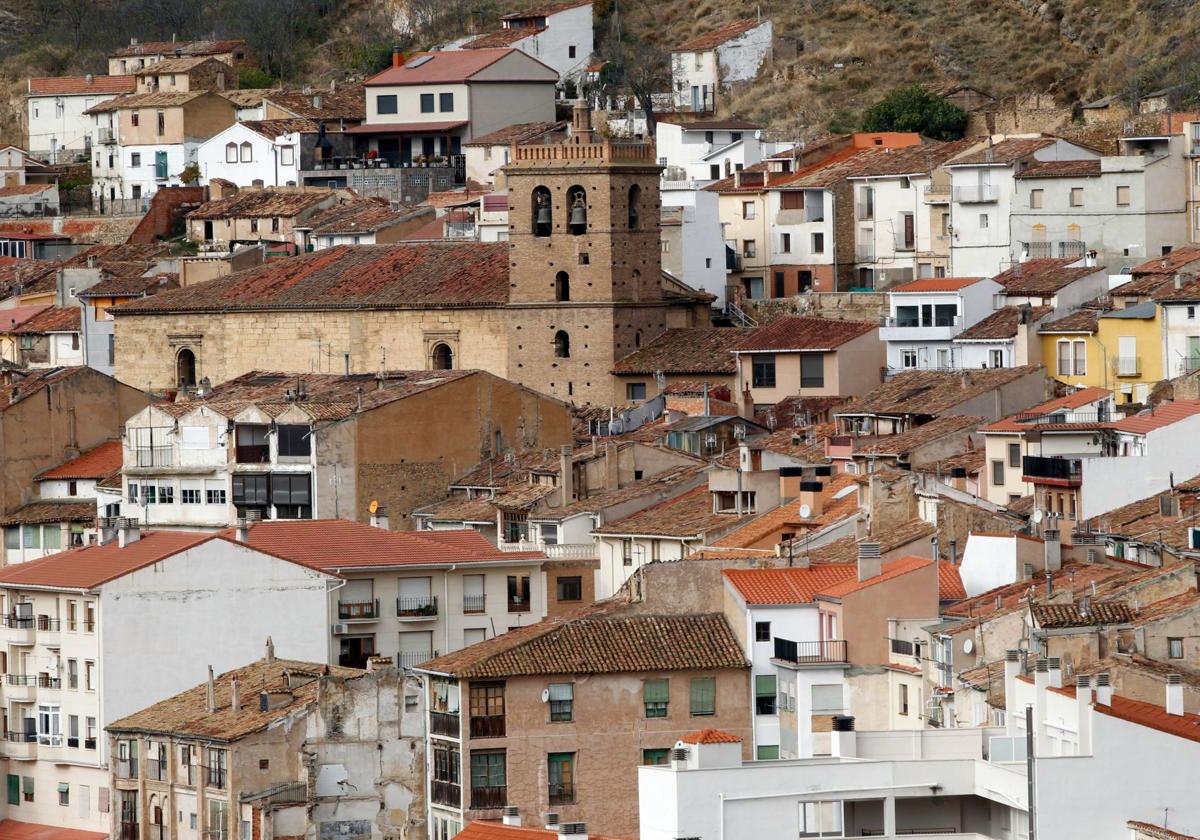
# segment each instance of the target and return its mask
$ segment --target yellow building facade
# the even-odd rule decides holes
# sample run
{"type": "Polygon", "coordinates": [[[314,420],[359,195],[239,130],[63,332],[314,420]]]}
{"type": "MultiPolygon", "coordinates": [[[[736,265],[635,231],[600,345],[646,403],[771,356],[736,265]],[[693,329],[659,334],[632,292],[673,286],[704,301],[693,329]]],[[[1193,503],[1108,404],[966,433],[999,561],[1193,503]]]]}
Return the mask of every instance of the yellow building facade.
{"type": "Polygon", "coordinates": [[[1075,313],[1045,326],[1039,331],[1044,360],[1049,373],[1062,382],[1077,387],[1098,387],[1110,389],[1116,394],[1118,404],[1144,403],[1154,385],[1164,378],[1164,324],[1161,308],[1156,302],[1151,301],[1089,318],[1085,313],[1075,313]]]}

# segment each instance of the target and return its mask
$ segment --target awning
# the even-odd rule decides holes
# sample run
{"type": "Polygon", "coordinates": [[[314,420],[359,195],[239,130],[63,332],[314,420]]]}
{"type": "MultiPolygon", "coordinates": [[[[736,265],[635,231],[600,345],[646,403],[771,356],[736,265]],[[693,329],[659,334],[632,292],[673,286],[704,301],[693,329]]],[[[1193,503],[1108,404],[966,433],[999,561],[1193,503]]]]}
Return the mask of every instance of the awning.
{"type": "Polygon", "coordinates": [[[371,135],[376,134],[425,134],[440,133],[466,126],[468,121],[439,121],[419,123],[393,123],[363,124],[345,130],[345,134],[371,135]]]}

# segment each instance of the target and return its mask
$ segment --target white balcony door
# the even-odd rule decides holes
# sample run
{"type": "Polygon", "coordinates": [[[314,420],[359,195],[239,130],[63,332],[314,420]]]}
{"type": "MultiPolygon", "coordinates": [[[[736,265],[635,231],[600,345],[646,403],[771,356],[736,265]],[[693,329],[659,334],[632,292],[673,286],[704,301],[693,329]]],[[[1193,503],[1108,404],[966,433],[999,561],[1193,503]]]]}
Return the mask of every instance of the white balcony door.
{"type": "Polygon", "coordinates": [[[1119,336],[1118,341],[1118,362],[1120,375],[1137,375],[1137,341],[1135,336],[1119,336]]]}
{"type": "Polygon", "coordinates": [[[404,578],[399,580],[399,595],[401,599],[429,599],[431,592],[431,580],[428,576],[418,578],[404,578]]]}

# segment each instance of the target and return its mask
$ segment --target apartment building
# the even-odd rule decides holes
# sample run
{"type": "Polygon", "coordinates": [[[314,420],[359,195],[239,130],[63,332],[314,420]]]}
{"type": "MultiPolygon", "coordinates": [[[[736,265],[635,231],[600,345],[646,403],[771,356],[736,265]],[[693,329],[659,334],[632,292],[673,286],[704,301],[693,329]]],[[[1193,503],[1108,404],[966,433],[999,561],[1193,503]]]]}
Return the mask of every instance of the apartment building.
{"type": "Polygon", "coordinates": [[[1166,377],[1171,360],[1164,357],[1164,340],[1163,307],[1152,301],[1110,311],[1083,310],[1045,324],[1040,330],[1043,359],[1055,361],[1046,367],[1060,380],[1076,387],[1107,387],[1120,394],[1120,403],[1144,404],[1154,386],[1166,377]]]}
{"type": "Polygon", "coordinates": [[[773,22],[768,18],[749,18],[732,22],[680,44],[671,50],[672,91],[675,110],[696,113],[714,113],[734,84],[754,80],[761,65],[771,57],[773,44],[773,22]]]}
{"type": "Polygon", "coordinates": [[[180,385],[193,391],[173,403],[153,404],[131,415],[125,423],[122,514],[156,527],[224,528],[253,511],[262,519],[368,518],[370,503],[390,511],[392,528],[409,529],[411,510],[441,497],[459,465],[477,464],[481,439],[497,451],[520,453],[558,444],[569,435],[569,420],[562,404],[480,371],[448,370],[347,375],[252,372],[213,388],[187,346],[176,351],[180,385]],[[478,425],[431,423],[429,418],[472,411],[479,406],[478,425]]]}
{"type": "Polygon", "coordinates": [[[238,78],[235,71],[229,64],[210,56],[184,56],[157,61],[132,73],[137,81],[137,93],[146,93],[158,91],[175,91],[184,92],[200,90],[221,91],[238,88],[238,78]]]}
{"type": "Polygon", "coordinates": [[[0,569],[7,654],[0,661],[6,672],[2,702],[10,787],[20,789],[19,802],[9,804],[9,815],[22,821],[104,832],[110,827],[109,767],[115,759],[103,734],[105,725],[188,686],[207,664],[224,670],[254,655],[271,632],[286,640],[286,650],[319,662],[327,648],[327,588],[335,579],[321,572],[212,535],[177,532],[142,532],[136,525],[120,519],[102,533],[100,543],[0,569]],[[207,641],[202,650],[189,643],[202,636],[207,641]]]}
{"type": "Polygon", "coordinates": [[[297,186],[303,183],[301,175],[301,161],[302,133],[316,133],[318,124],[310,120],[299,118],[238,121],[204,141],[197,148],[196,159],[203,181],[219,178],[240,187],[260,186],[271,187],[297,186]]]}
{"type": "Polygon", "coordinates": [[[1152,295],[1159,305],[1159,320],[1165,334],[1162,374],[1164,378],[1174,378],[1200,369],[1200,319],[1197,315],[1197,308],[1200,304],[1200,283],[1193,282],[1189,277],[1176,275],[1179,279],[1166,282],[1152,295]]]}
{"type": "Polygon", "coordinates": [[[227,40],[163,41],[141,41],[137,38],[131,38],[128,46],[118,48],[108,55],[110,75],[130,74],[155,63],[170,59],[189,57],[213,58],[231,67],[239,68],[247,63],[250,57],[245,41],[233,39],[227,40]]]}
{"type": "Polygon", "coordinates": [[[537,5],[500,16],[502,29],[460,42],[460,48],[466,50],[507,47],[514,48],[555,69],[562,81],[572,80],[578,84],[594,49],[593,22],[593,3],[589,0],[570,0],[566,2],[537,5]]]}
{"type": "Polygon", "coordinates": [[[656,122],[656,147],[660,164],[666,167],[663,180],[688,182],[695,188],[730,176],[736,171],[741,171],[762,161],[763,155],[759,135],[762,125],[739,119],[685,121],[681,116],[665,115],[656,122]]]}
{"type": "Polygon", "coordinates": [[[529,815],[553,809],[564,823],[582,822],[598,833],[631,836],[637,832],[639,816],[634,804],[634,769],[642,764],[665,763],[678,739],[699,726],[722,728],[749,740],[750,722],[746,660],[724,617],[718,613],[686,615],[651,615],[611,602],[558,619],[544,621],[419,665],[415,670],[426,677],[428,718],[426,742],[430,836],[453,836],[469,821],[496,817],[507,805],[529,815]]]}
{"type": "Polygon", "coordinates": [[[954,340],[960,333],[993,313],[995,297],[1002,289],[995,281],[977,277],[947,277],[914,280],[889,289],[889,314],[885,325],[879,328],[879,339],[886,343],[886,365],[889,371],[924,370],[955,370],[964,368],[961,350],[954,340]]]}
{"type": "Polygon", "coordinates": [[[1023,304],[1002,307],[959,333],[952,340],[953,346],[952,355],[958,359],[962,369],[989,368],[1037,365],[1042,363],[1042,343],[1037,331],[1040,326],[1056,313],[1052,306],[1031,306],[1023,304]]]}
{"type": "Polygon", "coordinates": [[[113,96],[132,93],[136,86],[135,77],[128,75],[101,76],[90,75],[82,76],[32,78],[27,81],[25,148],[52,163],[67,162],[69,156],[88,155],[99,138],[94,135],[92,119],[85,115],[85,111],[113,96]]]}

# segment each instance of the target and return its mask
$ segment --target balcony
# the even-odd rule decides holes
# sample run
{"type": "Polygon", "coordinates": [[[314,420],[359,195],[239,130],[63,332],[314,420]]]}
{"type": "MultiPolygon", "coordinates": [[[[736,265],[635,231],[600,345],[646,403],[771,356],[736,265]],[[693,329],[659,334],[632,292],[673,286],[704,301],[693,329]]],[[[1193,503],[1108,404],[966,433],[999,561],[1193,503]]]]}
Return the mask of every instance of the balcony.
{"type": "Polygon", "coordinates": [[[124,758],[116,760],[115,777],[119,779],[133,780],[138,778],[138,760],[135,758],[124,758]]]}
{"type": "Polygon", "coordinates": [[[37,756],[37,733],[6,732],[4,754],[8,758],[16,760],[35,760],[37,756]]]}
{"type": "Polygon", "coordinates": [[[431,783],[431,798],[435,804],[446,806],[457,809],[461,808],[462,802],[461,786],[455,783],[433,779],[431,783]]]}
{"type": "Polygon", "coordinates": [[[436,619],[438,612],[438,600],[436,596],[413,597],[396,598],[396,616],[403,621],[419,621],[436,619]]]}
{"type": "Polygon", "coordinates": [[[475,614],[485,612],[486,606],[486,595],[480,594],[476,595],[463,595],[463,612],[467,614],[475,614]]]}
{"type": "Polygon", "coordinates": [[[33,702],[37,697],[37,690],[39,683],[38,675],[8,674],[4,677],[6,686],[4,694],[6,700],[13,702],[33,702]]]}
{"type": "Polygon", "coordinates": [[[147,779],[159,781],[169,781],[167,759],[165,755],[157,759],[148,759],[145,769],[147,779]]]}
{"type": "Polygon", "coordinates": [[[890,639],[890,647],[891,653],[903,655],[914,655],[914,647],[913,642],[899,639],[890,639]]]}
{"type": "Polygon", "coordinates": [[[1072,240],[1062,241],[1041,241],[1019,242],[1019,249],[1029,259],[1083,257],[1086,251],[1086,243],[1082,241],[1072,240]]]}
{"type": "Polygon", "coordinates": [[[10,615],[4,615],[3,623],[5,628],[5,641],[9,644],[25,646],[35,644],[36,617],[31,615],[25,616],[10,615]]]}
{"type": "Polygon", "coordinates": [[[856,245],[855,250],[856,262],[873,262],[875,259],[875,251],[874,242],[869,243],[860,243],[856,245]]]}
{"type": "Polygon", "coordinates": [[[98,139],[99,143],[107,145],[116,143],[115,133],[111,127],[101,127],[97,129],[98,139]]]}
{"type": "Polygon", "coordinates": [[[529,596],[522,598],[510,598],[508,601],[508,613],[520,613],[529,612],[531,607],[529,596]]]}
{"type": "Polygon", "coordinates": [[[262,464],[269,463],[269,446],[265,444],[254,444],[250,445],[237,445],[235,448],[235,454],[236,462],[240,464],[262,464]]]}
{"type": "Polygon", "coordinates": [[[507,791],[506,786],[495,786],[493,787],[472,787],[470,807],[474,810],[495,809],[503,808],[507,803],[507,791]]]}
{"type": "Polygon", "coordinates": [[[774,659],[783,662],[794,665],[848,664],[848,646],[846,640],[827,640],[796,642],[776,637],[775,642],[774,659]]]}
{"type": "Polygon", "coordinates": [[[551,783],[548,785],[549,805],[560,805],[571,804],[575,802],[574,788],[573,783],[568,782],[566,783],[551,783]]]}
{"type": "Polygon", "coordinates": [[[1082,479],[1082,459],[1072,458],[1032,456],[1023,456],[1022,463],[1023,481],[1032,483],[1055,484],[1078,486],[1082,479]]]}
{"type": "Polygon", "coordinates": [[[455,738],[459,738],[461,726],[459,713],[440,712],[430,711],[430,727],[432,734],[455,738]]]}
{"type": "Polygon", "coordinates": [[[471,738],[505,737],[505,715],[476,716],[472,715],[469,720],[469,730],[471,738]]]}
{"type": "Polygon", "coordinates": [[[1139,357],[1118,356],[1113,361],[1113,367],[1115,375],[1121,377],[1136,377],[1141,375],[1141,366],[1139,357]]]}
{"type": "Polygon", "coordinates": [[[135,452],[136,467],[163,467],[172,466],[172,449],[170,445],[163,446],[138,447],[135,452]]]}
{"type": "Polygon", "coordinates": [[[276,805],[290,805],[305,804],[309,802],[308,785],[304,782],[284,782],[260,791],[240,794],[239,799],[242,803],[251,802],[257,807],[261,808],[276,805]]]}
{"type": "Polygon", "coordinates": [[[423,651],[399,651],[397,655],[397,665],[401,668],[412,668],[420,664],[438,656],[438,651],[434,650],[427,650],[423,651]]]}
{"type": "Polygon", "coordinates": [[[120,822],[117,834],[117,840],[140,840],[140,827],[138,822],[120,822]]]}
{"type": "Polygon", "coordinates": [[[854,439],[851,435],[835,435],[827,438],[826,451],[827,457],[836,458],[848,458],[853,455],[854,439]]]}
{"type": "Polygon", "coordinates": [[[339,620],[354,621],[371,621],[378,620],[380,616],[379,599],[359,601],[338,601],[338,614],[339,620]]]}
{"type": "Polygon", "coordinates": [[[953,200],[960,203],[989,203],[997,201],[999,192],[996,186],[988,184],[953,187],[953,200]]]}
{"type": "Polygon", "coordinates": [[[523,540],[512,542],[501,541],[497,544],[501,552],[543,552],[548,559],[597,559],[596,546],[594,542],[579,544],[557,544],[523,540]]]}
{"type": "Polygon", "coordinates": [[[52,647],[58,647],[60,643],[59,639],[62,626],[61,619],[55,618],[45,615],[38,615],[36,627],[38,640],[43,644],[52,647]]]}

